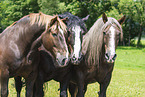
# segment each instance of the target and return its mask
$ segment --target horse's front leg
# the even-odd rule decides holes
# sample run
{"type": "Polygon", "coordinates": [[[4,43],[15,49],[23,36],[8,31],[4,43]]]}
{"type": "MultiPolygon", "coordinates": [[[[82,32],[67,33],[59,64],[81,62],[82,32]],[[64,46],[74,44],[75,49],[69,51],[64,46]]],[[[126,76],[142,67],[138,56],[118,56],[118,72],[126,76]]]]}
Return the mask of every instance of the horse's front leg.
{"type": "Polygon", "coordinates": [[[43,97],[44,95],[43,87],[44,79],[44,74],[43,73],[39,71],[38,75],[36,79],[33,92],[35,96],[32,97],[43,97]]]}
{"type": "Polygon", "coordinates": [[[84,96],[87,90],[87,85],[89,84],[85,84],[84,87],[84,91],[83,89],[84,94],[84,96]]]}
{"type": "Polygon", "coordinates": [[[33,97],[33,91],[34,85],[37,75],[37,73],[35,72],[33,72],[30,74],[29,75],[26,79],[26,97],[33,97]]]}
{"type": "Polygon", "coordinates": [[[108,73],[103,82],[100,83],[100,88],[99,97],[106,97],[106,91],[108,86],[110,82],[112,73],[110,73],[112,72],[108,73]]]}
{"type": "Polygon", "coordinates": [[[20,93],[22,88],[22,84],[21,77],[19,75],[18,77],[14,77],[15,81],[15,86],[17,93],[17,97],[20,97],[20,93]]]}
{"type": "Polygon", "coordinates": [[[7,97],[8,95],[8,85],[9,77],[9,73],[8,69],[3,69],[5,68],[1,69],[0,67],[1,71],[0,69],[0,85],[1,83],[0,87],[1,85],[0,89],[0,91],[1,89],[0,94],[1,92],[0,97],[7,97]]]}
{"type": "Polygon", "coordinates": [[[77,80],[78,90],[77,97],[84,97],[84,76],[83,72],[79,71],[77,71],[77,80]]]}
{"type": "Polygon", "coordinates": [[[69,81],[67,80],[65,81],[60,82],[60,97],[68,97],[67,90],[68,85],[69,81]]]}
{"type": "Polygon", "coordinates": [[[69,92],[71,96],[72,97],[76,97],[77,89],[77,88],[76,84],[74,84],[70,82],[69,85],[69,92]]]}

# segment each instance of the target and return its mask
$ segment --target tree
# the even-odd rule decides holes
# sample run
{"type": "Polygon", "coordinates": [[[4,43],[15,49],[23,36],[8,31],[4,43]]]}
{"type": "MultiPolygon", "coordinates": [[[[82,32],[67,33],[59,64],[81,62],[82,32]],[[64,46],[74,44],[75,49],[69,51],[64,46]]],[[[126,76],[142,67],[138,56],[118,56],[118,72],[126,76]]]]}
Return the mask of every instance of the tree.
{"type": "Polygon", "coordinates": [[[9,5],[9,1],[7,0],[3,0],[1,1],[0,2],[0,33],[4,30],[7,25],[7,22],[4,22],[8,20],[8,17],[7,19],[5,12],[7,8],[9,5]]]}
{"type": "Polygon", "coordinates": [[[38,12],[40,8],[39,7],[37,3],[37,0],[5,0],[0,2],[2,3],[0,4],[5,4],[1,6],[2,16],[3,18],[1,20],[2,30],[3,30],[8,26],[14,22],[18,20],[24,16],[29,14],[30,13],[34,12],[38,12]]]}
{"type": "MultiPolygon", "coordinates": [[[[67,11],[72,13],[73,14],[78,16],[82,18],[88,15],[90,15],[90,16],[86,24],[87,24],[87,27],[90,28],[99,17],[101,14],[102,16],[102,13],[108,10],[109,11],[111,7],[111,3],[110,1],[102,0],[72,0],[73,1],[66,5],[66,9],[67,11]]],[[[68,1],[72,1],[70,0],[68,0],[68,1]]]]}
{"type": "Polygon", "coordinates": [[[122,13],[127,15],[126,23],[125,27],[126,25],[125,29],[126,33],[125,32],[126,36],[128,33],[128,39],[129,43],[128,43],[130,46],[130,40],[138,35],[139,39],[138,37],[138,41],[137,46],[139,46],[142,33],[142,28],[144,24],[145,16],[145,11],[144,4],[145,6],[145,1],[141,0],[142,1],[139,1],[135,0],[137,1],[129,0],[120,0],[118,7],[120,11],[121,13],[122,11],[122,13]],[[140,29],[137,27],[140,26],[140,29]]]}
{"type": "Polygon", "coordinates": [[[139,22],[140,28],[139,32],[138,37],[137,47],[139,47],[140,42],[142,34],[143,28],[144,25],[145,27],[145,1],[141,0],[140,2],[138,1],[135,2],[135,6],[137,13],[136,11],[137,15],[136,13],[134,19],[136,22],[139,22]]]}

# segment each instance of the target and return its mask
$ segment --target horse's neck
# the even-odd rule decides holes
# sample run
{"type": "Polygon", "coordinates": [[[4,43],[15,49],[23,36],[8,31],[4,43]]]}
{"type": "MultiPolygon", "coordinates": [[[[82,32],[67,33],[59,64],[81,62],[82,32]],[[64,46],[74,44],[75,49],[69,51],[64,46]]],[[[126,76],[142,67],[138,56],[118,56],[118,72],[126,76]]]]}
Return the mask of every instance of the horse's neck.
{"type": "Polygon", "coordinates": [[[39,26],[36,24],[33,25],[27,28],[29,29],[25,30],[25,32],[21,34],[19,41],[24,41],[22,43],[26,44],[23,46],[25,46],[24,49],[25,47],[24,52],[26,52],[26,55],[29,51],[30,50],[34,50],[38,48],[40,44],[40,37],[41,39],[40,35],[44,32],[44,28],[40,26],[39,26]]]}
{"type": "Polygon", "coordinates": [[[19,55],[14,54],[19,58],[22,57],[27,56],[27,55],[29,52],[31,48],[31,46],[33,43],[44,31],[45,30],[43,26],[38,26],[38,24],[37,23],[32,25],[30,23],[28,18],[26,21],[21,21],[16,24],[10,28],[3,32],[3,33],[7,33],[4,36],[5,38],[3,42],[7,42],[6,41],[9,43],[8,47],[14,52],[19,52],[19,55]],[[8,40],[5,39],[10,39],[8,40]]]}

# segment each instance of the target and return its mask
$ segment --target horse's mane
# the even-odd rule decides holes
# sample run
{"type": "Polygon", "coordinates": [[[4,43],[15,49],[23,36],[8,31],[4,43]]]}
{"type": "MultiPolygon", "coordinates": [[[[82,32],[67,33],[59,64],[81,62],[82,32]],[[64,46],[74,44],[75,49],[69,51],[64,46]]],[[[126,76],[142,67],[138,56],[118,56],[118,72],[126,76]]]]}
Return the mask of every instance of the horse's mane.
{"type": "Polygon", "coordinates": [[[85,24],[83,20],[77,16],[70,14],[72,13],[66,12],[64,14],[60,14],[59,17],[64,18],[68,18],[67,22],[66,20],[67,24],[67,27],[68,29],[74,26],[74,25],[78,25],[79,26],[86,32],[87,32],[87,27],[86,29],[85,24]]]}
{"type": "Polygon", "coordinates": [[[45,29],[47,29],[51,26],[49,26],[51,21],[53,18],[57,17],[57,21],[60,23],[58,23],[64,32],[66,32],[66,26],[61,19],[58,19],[60,18],[56,15],[52,16],[44,14],[41,12],[37,13],[30,13],[30,14],[23,17],[9,26],[2,32],[9,30],[8,29],[12,27],[13,27],[13,26],[21,21],[22,21],[26,18],[29,17],[30,19],[30,24],[33,25],[33,24],[38,23],[39,26],[47,25],[45,27],[45,29]]]}
{"type": "Polygon", "coordinates": [[[99,65],[99,61],[103,51],[102,50],[104,40],[103,39],[103,32],[104,30],[110,23],[115,24],[116,24],[119,29],[120,29],[121,33],[121,39],[123,36],[122,30],[121,26],[116,19],[109,17],[108,16],[108,20],[104,25],[104,23],[102,19],[103,18],[98,19],[90,29],[84,37],[83,40],[83,51],[82,49],[84,56],[85,54],[85,59],[86,63],[90,66],[99,65]]]}
{"type": "MultiPolygon", "coordinates": [[[[52,16],[44,14],[41,12],[39,13],[32,13],[29,15],[31,22],[32,25],[36,23],[38,23],[38,25],[46,25],[46,28],[47,30],[51,21],[54,17],[58,17],[57,18],[58,23],[64,32],[66,32],[66,26],[60,18],[56,15],[52,16]]],[[[54,27],[55,30],[56,28],[56,26],[52,26],[54,27]]],[[[54,24],[55,24],[55,23],[54,22],[54,24]]]]}
{"type": "Polygon", "coordinates": [[[36,23],[38,23],[39,26],[44,25],[46,25],[46,30],[49,25],[51,21],[51,19],[52,19],[56,16],[52,16],[44,14],[41,12],[38,13],[31,13],[27,16],[30,17],[30,24],[32,25],[36,23]]]}
{"type": "Polygon", "coordinates": [[[63,21],[58,17],[57,16],[58,23],[63,31],[64,31],[64,34],[68,33],[67,32],[67,27],[63,21]]]}

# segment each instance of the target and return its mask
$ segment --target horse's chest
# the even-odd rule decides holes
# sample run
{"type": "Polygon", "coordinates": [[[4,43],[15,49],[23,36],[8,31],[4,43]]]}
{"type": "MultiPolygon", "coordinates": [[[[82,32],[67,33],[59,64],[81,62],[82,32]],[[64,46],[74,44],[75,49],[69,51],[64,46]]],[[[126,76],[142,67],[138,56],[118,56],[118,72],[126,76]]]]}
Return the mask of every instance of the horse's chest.
{"type": "Polygon", "coordinates": [[[92,83],[96,82],[96,72],[94,70],[93,72],[89,72],[87,73],[85,78],[87,83],[92,83]]]}
{"type": "Polygon", "coordinates": [[[86,78],[85,78],[87,83],[101,82],[103,79],[104,81],[104,79],[106,76],[108,72],[107,70],[103,71],[105,70],[101,70],[101,71],[97,69],[98,70],[95,69],[91,71],[87,71],[86,78]]]}

